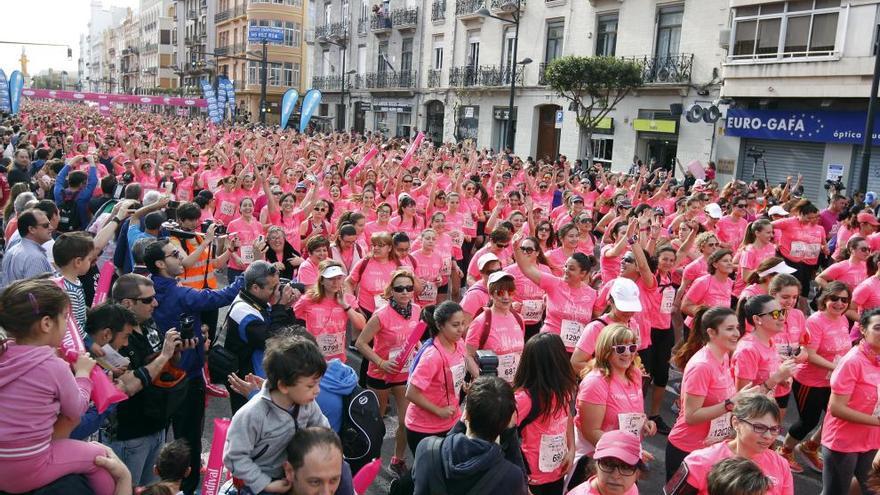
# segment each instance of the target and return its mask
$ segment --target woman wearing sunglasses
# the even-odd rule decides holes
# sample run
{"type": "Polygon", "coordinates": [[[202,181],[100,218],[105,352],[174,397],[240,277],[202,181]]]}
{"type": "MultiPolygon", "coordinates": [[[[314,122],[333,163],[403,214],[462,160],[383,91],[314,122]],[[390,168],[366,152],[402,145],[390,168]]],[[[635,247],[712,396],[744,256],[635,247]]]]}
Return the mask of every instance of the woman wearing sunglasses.
{"type": "Polygon", "coordinates": [[[764,395],[752,394],[742,397],[733,409],[729,422],[736,437],[693,452],[685,458],[684,463],[687,468],[687,475],[668,484],[664,493],[676,494],[693,493],[700,495],[709,495],[708,486],[709,474],[713,466],[725,459],[736,457],[748,459],[757,465],[766,476],[775,481],[771,486],[768,495],[792,495],[794,491],[792,476],[784,459],[772,450],[772,445],[781,431],[779,409],[773,400],[764,395]]]}
{"type": "Polygon", "coordinates": [[[578,388],[575,422],[576,430],[576,456],[578,460],[569,484],[576,485],[587,479],[583,470],[586,464],[585,459],[592,454],[596,445],[606,431],[621,430],[637,436],[653,436],[656,432],[656,425],[645,416],[642,389],[642,381],[637,352],[638,334],[624,325],[616,323],[604,328],[598,336],[594,368],[585,375],[578,388]]]}
{"type": "MultiPolygon", "coordinates": [[[[815,279],[819,288],[824,288],[830,281],[841,281],[852,290],[868,277],[866,263],[871,251],[868,241],[865,237],[857,235],[850,238],[845,247],[840,253],[842,261],[833,264],[821,272],[815,279]]],[[[853,319],[857,316],[853,314],[853,319]]]]}
{"type": "Polygon", "coordinates": [[[693,328],[693,318],[701,306],[709,307],[716,306],[728,307],[731,305],[733,281],[729,278],[734,269],[732,261],[732,252],[727,249],[718,249],[708,257],[707,264],[708,274],[699,277],[690,284],[682,300],[681,309],[687,316],[685,323],[686,328],[693,328]]]}
{"type": "Polygon", "coordinates": [[[299,231],[302,239],[307,239],[316,235],[321,235],[329,238],[333,232],[331,224],[329,220],[333,213],[333,206],[327,200],[317,200],[309,213],[307,218],[300,223],[299,231]]]}
{"type": "Polygon", "coordinates": [[[852,347],[849,334],[849,323],[845,315],[850,299],[849,289],[842,282],[829,282],[818,298],[819,310],[806,320],[806,335],[803,348],[807,356],[807,361],[798,366],[792,387],[799,418],[789,430],[784,442],[778,451],[790,464],[793,472],[802,472],[803,468],[796,460],[794,450],[798,451],[811,469],[822,473],[823,465],[819,450],[822,433],[822,429],[819,422],[822,412],[826,410],[831,392],[830,377],[840,360],[852,347]],[[820,426],[808,440],[804,441],[816,426],[820,426]]]}
{"type": "Polygon", "coordinates": [[[880,409],[880,394],[878,390],[880,377],[880,307],[864,312],[860,320],[860,327],[863,340],[841,357],[831,377],[831,391],[828,410],[823,425],[822,443],[823,447],[823,495],[834,495],[848,492],[853,476],[857,480],[863,493],[872,493],[867,486],[868,476],[874,456],[880,447],[880,419],[877,414],[880,409]]]}
{"type": "Polygon", "coordinates": [[[520,361],[523,347],[525,326],[521,317],[511,309],[516,291],[516,283],[512,274],[500,271],[489,275],[487,286],[490,297],[489,307],[486,308],[470,323],[465,341],[468,353],[473,358],[478,350],[491,350],[498,356],[497,375],[509,383],[512,382],[520,361]]]}
{"type": "Polygon", "coordinates": [[[409,271],[397,270],[391,276],[391,281],[385,288],[384,296],[388,298],[388,304],[375,312],[366,324],[356,342],[357,348],[369,363],[366,373],[366,384],[379,397],[380,413],[384,417],[388,403],[389,391],[393,394],[396,404],[399,425],[396,438],[394,455],[391,460],[391,469],[400,476],[406,471],[405,459],[406,449],[405,421],[408,402],[406,395],[406,382],[415,352],[405,355],[405,348],[409,336],[419,323],[420,307],[413,303],[415,283],[414,277],[409,271]]]}
{"type": "Polygon", "coordinates": [[[548,253],[557,247],[557,242],[558,240],[555,234],[553,226],[550,220],[540,220],[535,225],[533,235],[538,239],[541,249],[544,253],[548,253]]]}
{"type": "MultiPolygon", "coordinates": [[[[525,340],[527,341],[539,332],[544,316],[544,290],[525,276],[520,268],[514,263],[503,269],[515,279],[516,290],[514,294],[513,310],[519,313],[525,324],[525,340]]],[[[533,261],[538,270],[547,275],[553,275],[549,263],[540,248],[538,239],[534,237],[524,237],[518,248],[525,257],[533,261]]]]}
{"type": "Polygon", "coordinates": [[[639,288],[634,281],[620,277],[611,282],[597,300],[607,300],[607,313],[586,324],[571,358],[571,362],[575,372],[579,374],[587,367],[588,363],[597,353],[597,343],[603,329],[611,325],[620,324],[632,329],[636,333],[637,343],[641,342],[637,316],[643,311],[639,288]]]}

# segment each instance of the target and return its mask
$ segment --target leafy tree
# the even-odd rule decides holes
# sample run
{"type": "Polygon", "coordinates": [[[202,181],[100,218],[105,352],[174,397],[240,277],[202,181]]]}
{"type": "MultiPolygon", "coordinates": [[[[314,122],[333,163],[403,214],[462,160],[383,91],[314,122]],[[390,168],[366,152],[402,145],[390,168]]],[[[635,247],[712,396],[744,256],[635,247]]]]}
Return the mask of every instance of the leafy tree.
{"type": "MultiPolygon", "coordinates": [[[[576,115],[576,121],[586,134],[587,142],[591,143],[593,132],[602,119],[622,100],[632,91],[643,84],[643,68],[639,63],[613,57],[591,57],[565,56],[553,60],[545,69],[545,78],[549,86],[563,98],[572,102],[576,115]]],[[[589,167],[593,165],[592,145],[588,145],[586,150],[589,167]]]]}

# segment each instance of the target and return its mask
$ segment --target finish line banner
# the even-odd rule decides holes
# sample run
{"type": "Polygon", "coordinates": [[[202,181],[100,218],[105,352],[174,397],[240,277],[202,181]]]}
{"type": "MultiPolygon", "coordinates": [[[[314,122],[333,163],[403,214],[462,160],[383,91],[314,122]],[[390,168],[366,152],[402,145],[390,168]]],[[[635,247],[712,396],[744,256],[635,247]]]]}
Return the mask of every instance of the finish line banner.
{"type": "Polygon", "coordinates": [[[135,105],[141,104],[186,107],[207,108],[207,100],[200,98],[194,98],[174,97],[99,93],[27,88],[22,91],[22,95],[31,98],[37,98],[76,101],[92,101],[104,104],[109,103],[117,103],[135,105]]]}
{"type": "MultiPolygon", "coordinates": [[[[729,109],[725,119],[725,135],[737,137],[769,139],[775,140],[862,144],[867,112],[805,111],[785,111],[729,109]]],[[[877,122],[872,140],[875,145],[880,145],[880,122],[877,122]]]]}

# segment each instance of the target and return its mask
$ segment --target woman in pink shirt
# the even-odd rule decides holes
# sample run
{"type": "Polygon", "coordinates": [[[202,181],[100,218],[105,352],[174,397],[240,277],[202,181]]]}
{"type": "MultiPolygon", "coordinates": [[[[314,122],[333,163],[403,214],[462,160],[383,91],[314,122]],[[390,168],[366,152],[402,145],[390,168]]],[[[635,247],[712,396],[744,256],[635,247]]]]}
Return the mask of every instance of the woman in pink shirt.
{"type": "Polygon", "coordinates": [[[345,272],[340,262],[327,259],[319,265],[319,280],[293,305],[293,310],[297,317],[305,321],[306,328],[316,339],[319,348],[327,361],[334,359],[346,360],[346,323],[351,322],[354,331],[361,331],[366,323],[364,316],[357,309],[355,296],[344,293],[344,284],[345,272]]]}
{"type": "Polygon", "coordinates": [[[254,242],[263,236],[263,227],[253,215],[254,203],[251,198],[243,198],[238,205],[240,216],[228,224],[227,232],[231,236],[237,237],[240,247],[232,253],[227,270],[230,281],[240,274],[255,260],[254,242]]]}
{"type": "Polygon", "coordinates": [[[330,203],[324,200],[317,200],[306,218],[300,223],[299,230],[300,237],[304,240],[316,235],[324,236],[329,238],[333,233],[332,226],[328,219],[332,216],[333,208],[330,203]]]}
{"type": "Polygon", "coordinates": [[[416,203],[414,199],[408,195],[403,194],[398,202],[398,215],[389,221],[393,231],[403,231],[412,239],[417,239],[425,227],[424,218],[418,215],[416,209],[416,203]]]}
{"type": "Polygon", "coordinates": [[[297,273],[298,281],[308,286],[316,283],[319,277],[318,266],[322,262],[330,257],[330,243],[324,236],[314,236],[306,241],[306,248],[308,256],[304,262],[300,265],[297,273]]]}
{"type": "Polygon", "coordinates": [[[726,306],[700,309],[694,319],[694,327],[687,340],[673,356],[673,364],[679,369],[684,369],[681,387],[681,411],[668,437],[665,454],[665,464],[666,480],[671,479],[689,453],[725,439],[730,434],[730,414],[739,399],[755,391],[755,387],[747,386],[737,392],[731,371],[729,356],[736,348],[740,335],[738,320],[733,310],[726,306]]]}
{"type": "MultiPolygon", "coordinates": [[[[639,437],[655,435],[656,424],[647,418],[644,412],[644,403],[640,368],[637,362],[637,333],[622,324],[612,324],[603,329],[597,340],[595,364],[592,370],[588,372],[579,385],[577,396],[577,410],[575,418],[577,459],[591,455],[596,444],[606,431],[622,430],[639,437]]],[[[584,473],[576,469],[569,483],[576,485],[585,479],[584,473]]]]}
{"type": "Polygon", "coordinates": [[[406,472],[405,456],[407,447],[406,436],[402,434],[406,429],[405,421],[408,402],[406,395],[406,385],[410,367],[416,351],[410,348],[408,356],[406,345],[411,333],[418,327],[421,308],[413,303],[413,297],[415,286],[415,278],[409,271],[397,270],[392,274],[390,283],[385,287],[385,295],[390,303],[374,313],[357,339],[356,346],[369,364],[366,374],[366,384],[371,390],[375,391],[379,399],[380,415],[384,417],[388,402],[389,392],[394,395],[398,419],[398,433],[396,437],[394,455],[390,462],[390,468],[398,474],[406,472]]]}
{"type": "Polygon", "coordinates": [[[576,225],[572,223],[568,223],[563,225],[556,234],[559,240],[559,247],[546,252],[547,258],[550,262],[553,274],[557,276],[561,276],[564,270],[564,266],[566,262],[577,250],[579,242],[579,231],[576,225]]]}
{"type": "Polygon", "coordinates": [[[867,272],[871,274],[853,290],[853,303],[859,314],[867,310],[880,307],[880,268],[880,253],[875,253],[867,260],[866,264],[867,272]]]}
{"type": "Polygon", "coordinates": [[[596,474],[586,481],[568,492],[569,495],[638,495],[639,491],[636,482],[646,467],[641,459],[642,450],[639,438],[627,432],[616,430],[605,433],[596,446],[594,457],[596,461],[596,474]]]}
{"type": "Polygon", "coordinates": [[[725,249],[719,249],[709,256],[707,262],[708,274],[697,278],[689,288],[682,301],[681,308],[682,312],[688,316],[684,322],[689,329],[692,325],[693,317],[701,306],[718,306],[729,307],[731,303],[733,281],[728,276],[733,272],[732,251],[725,249]]]}
{"type": "Polygon", "coordinates": [[[733,295],[738,298],[743,290],[749,282],[750,277],[762,261],[776,254],[776,246],[772,243],[773,237],[773,228],[769,220],[761,219],[749,224],[747,228],[741,245],[734,256],[734,263],[737,267],[737,275],[733,289],[733,295]]]}
{"type": "Polygon", "coordinates": [[[670,493],[695,493],[699,495],[712,495],[708,488],[709,473],[714,465],[727,458],[740,457],[748,459],[755,463],[770,480],[770,487],[766,495],[793,495],[794,487],[791,473],[785,460],[772,450],[772,445],[782,429],[780,425],[781,416],[777,405],[765,395],[753,394],[741,398],[732,411],[730,423],[735,436],[732,440],[719,442],[711,446],[694,451],[687,456],[683,463],[687,468],[687,477],[681,482],[690,486],[694,491],[690,492],[687,488],[674,490],[667,486],[670,493]]]}
{"type": "Polygon", "coordinates": [[[880,309],[873,309],[864,313],[859,321],[863,341],[852,348],[841,358],[831,376],[831,391],[828,410],[824,420],[822,438],[824,467],[823,472],[823,495],[847,494],[853,477],[857,479],[863,493],[871,493],[867,486],[868,473],[880,444],[880,309]]]}
{"type": "Polygon", "coordinates": [[[609,243],[603,246],[600,251],[600,271],[602,283],[606,283],[616,278],[619,274],[622,258],[627,249],[627,241],[629,237],[635,233],[635,229],[637,224],[633,221],[627,222],[622,221],[614,224],[611,228],[611,232],[609,236],[609,243]]]}
{"type": "Polygon", "coordinates": [[[487,287],[491,299],[488,307],[470,322],[465,342],[469,355],[473,358],[478,350],[491,350],[498,356],[498,376],[508,382],[512,382],[519,364],[524,343],[524,324],[522,318],[511,310],[516,286],[514,277],[508,273],[500,271],[489,276],[487,287]]]}
{"type": "MultiPolygon", "coordinates": [[[[777,256],[766,258],[751,271],[744,287],[740,293],[738,305],[747,299],[754,296],[769,293],[769,284],[777,274],[784,273],[794,273],[794,269],[785,264],[782,258],[777,256]]],[[[745,332],[751,332],[751,325],[746,321],[745,332]]]]}
{"type": "MultiPolygon", "coordinates": [[[[819,256],[823,253],[828,254],[825,231],[819,223],[819,213],[817,208],[807,200],[801,200],[791,211],[796,217],[780,219],[772,222],[773,228],[779,231],[781,238],[776,240],[779,251],[788,264],[798,270],[795,275],[801,284],[801,296],[806,298],[809,294],[810,285],[818,265],[819,256]]],[[[804,299],[801,304],[805,304],[807,300],[804,299]]]]}
{"type": "Polygon", "coordinates": [[[392,207],[387,203],[381,203],[376,209],[377,218],[375,221],[369,222],[365,225],[364,234],[364,238],[370,240],[374,234],[379,233],[393,233],[396,229],[390,222],[392,207]]]}
{"type": "Polygon", "coordinates": [[[423,230],[420,236],[420,247],[412,252],[411,256],[416,262],[416,274],[422,282],[422,290],[416,296],[416,302],[423,307],[436,304],[442,287],[445,296],[447,288],[447,279],[443,275],[445,263],[443,258],[435,249],[437,238],[437,234],[432,228],[423,230]]]}
{"type": "MultiPolygon", "coordinates": [[[[543,321],[544,309],[544,290],[525,276],[520,268],[515,264],[511,264],[503,269],[514,277],[516,285],[514,297],[513,309],[519,313],[526,325],[524,337],[526,341],[539,332],[543,321]]],[[[524,256],[534,261],[537,268],[548,275],[552,273],[547,260],[540,248],[538,239],[534,237],[526,237],[520,242],[519,249],[524,256]]]]}
{"type": "Polygon", "coordinates": [[[243,197],[243,195],[236,185],[237,181],[236,177],[231,176],[225,178],[222,182],[222,189],[214,194],[215,204],[215,208],[214,215],[215,219],[225,225],[229,225],[231,221],[238,216],[238,206],[243,197]]]}
{"type": "Polygon", "coordinates": [[[398,268],[400,263],[391,258],[392,242],[391,234],[386,233],[374,233],[371,238],[371,255],[357,262],[346,280],[350,291],[358,296],[358,303],[363,313],[369,318],[376,310],[388,304],[384,295],[387,284],[390,282],[392,273],[398,268]]]}
{"type": "Polygon", "coordinates": [[[713,232],[702,232],[696,236],[694,243],[701,255],[686,265],[682,273],[682,284],[680,293],[685,294],[696,279],[708,273],[708,260],[711,255],[719,249],[719,241],[713,232]]]}
{"type": "Polygon", "coordinates": [[[573,464],[575,449],[574,440],[575,436],[573,419],[569,413],[570,406],[574,400],[577,387],[577,378],[569,365],[564,345],[558,336],[544,332],[527,341],[523,350],[522,359],[513,382],[517,407],[517,420],[522,442],[523,457],[528,466],[529,490],[533,495],[562,495],[564,477],[573,464]]]}
{"type": "Polygon", "coordinates": [[[823,467],[820,450],[821,428],[817,429],[809,440],[803,441],[820,422],[821,413],[826,410],[831,391],[830,384],[830,376],[840,360],[852,347],[849,336],[849,322],[844,315],[849,305],[849,290],[842,282],[832,282],[827,285],[818,299],[819,311],[806,320],[806,332],[800,347],[801,353],[807,355],[807,361],[798,366],[792,387],[798,412],[798,420],[789,430],[784,443],[778,451],[790,464],[793,472],[802,472],[803,468],[796,460],[794,454],[795,449],[802,455],[811,469],[822,473],[823,467]]]}
{"type": "Polygon", "coordinates": [[[534,235],[539,241],[541,249],[544,253],[548,253],[557,247],[557,240],[552,223],[548,220],[542,220],[536,223],[534,235]]]}
{"type": "Polygon", "coordinates": [[[844,260],[833,264],[824,270],[814,279],[821,289],[831,281],[842,281],[851,291],[868,277],[867,272],[866,262],[870,254],[870,248],[867,239],[858,235],[850,238],[846,246],[841,252],[841,258],[844,260]]]}
{"type": "Polygon", "coordinates": [[[410,403],[405,415],[406,439],[411,452],[415,452],[420,441],[430,436],[445,436],[461,415],[459,404],[459,394],[463,386],[466,372],[470,372],[473,377],[479,376],[479,367],[468,355],[462,339],[465,332],[465,315],[460,305],[451,301],[444,301],[434,309],[432,321],[428,321],[428,326],[432,339],[424,345],[416,357],[414,366],[410,373],[405,397],[410,403]]]}

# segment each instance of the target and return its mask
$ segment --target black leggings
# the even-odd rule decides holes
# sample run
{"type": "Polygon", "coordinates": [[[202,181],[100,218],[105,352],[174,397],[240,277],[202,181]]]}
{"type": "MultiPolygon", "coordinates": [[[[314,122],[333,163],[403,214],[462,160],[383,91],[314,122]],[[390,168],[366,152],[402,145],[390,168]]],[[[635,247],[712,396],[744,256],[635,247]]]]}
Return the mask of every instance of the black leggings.
{"type": "Polygon", "coordinates": [[[672,443],[667,441],[665,452],[665,467],[666,481],[669,481],[677,471],[682,464],[684,460],[690,452],[686,452],[675,447],[672,443]]]}
{"type": "Polygon", "coordinates": [[[443,437],[447,436],[448,431],[444,431],[435,433],[426,433],[418,432],[407,429],[406,434],[407,443],[414,457],[419,443],[426,438],[433,436],[438,436],[443,437]]]}
{"type": "Polygon", "coordinates": [[[564,478],[560,478],[559,480],[538,485],[529,484],[529,490],[532,495],[562,495],[564,487],[564,478]]]}
{"type": "Polygon", "coordinates": [[[792,437],[799,441],[803,440],[819,423],[822,412],[826,410],[830,397],[831,390],[830,387],[810,387],[802,384],[796,380],[793,380],[792,391],[798,412],[798,420],[791,427],[788,432],[792,437]]]}
{"type": "Polygon", "coordinates": [[[669,363],[674,342],[674,333],[672,329],[661,329],[651,328],[651,346],[638,352],[647,373],[651,376],[653,384],[660,387],[664,387],[667,385],[669,376],[669,363]]]}

